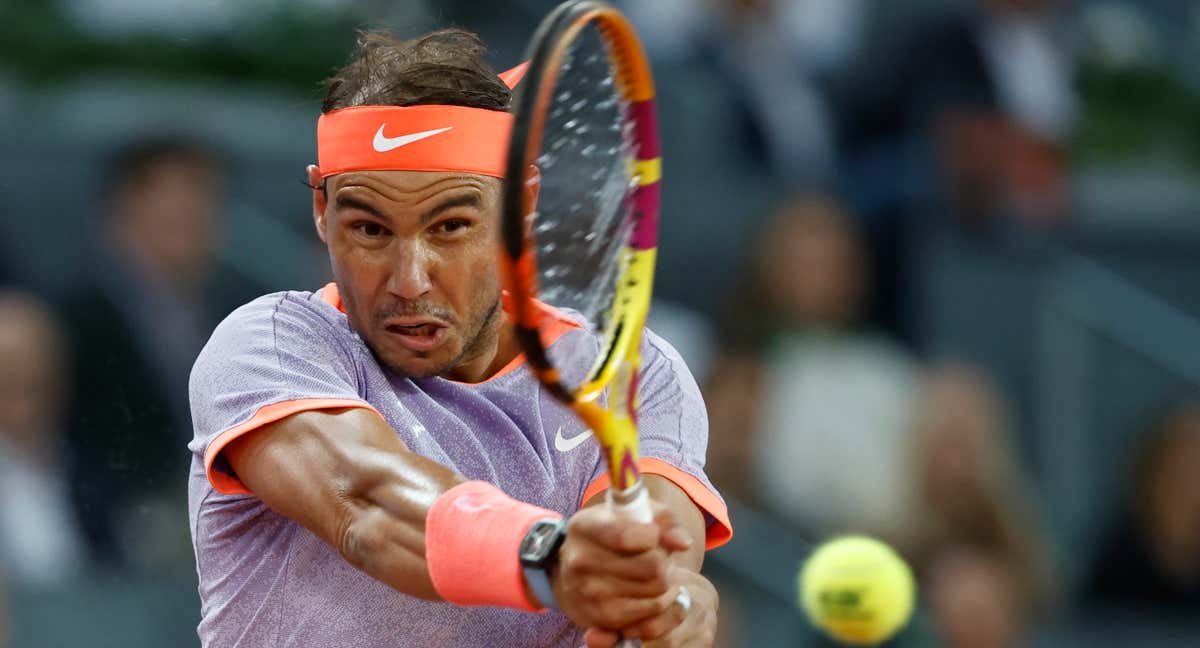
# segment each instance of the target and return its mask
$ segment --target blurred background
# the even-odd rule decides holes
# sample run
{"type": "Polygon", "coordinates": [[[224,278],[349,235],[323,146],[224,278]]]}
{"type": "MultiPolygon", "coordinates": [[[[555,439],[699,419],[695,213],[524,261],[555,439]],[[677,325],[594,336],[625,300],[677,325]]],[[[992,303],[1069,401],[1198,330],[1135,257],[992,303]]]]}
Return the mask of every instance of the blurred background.
{"type": "MultiPolygon", "coordinates": [[[[795,570],[812,543],[841,532],[868,532],[893,542],[913,564],[922,590],[918,617],[890,646],[1200,646],[1200,2],[1179,0],[628,0],[620,3],[639,27],[656,69],[667,168],[660,267],[652,325],[680,348],[705,391],[712,419],[708,470],[729,501],[737,534],[705,564],[722,591],[722,646],[823,646],[795,608],[795,570]]],[[[406,37],[451,24],[478,31],[492,47],[497,70],[515,64],[550,0],[0,0],[0,497],[0,646],[195,646],[199,608],[184,493],[190,426],[185,387],[192,360],[216,322],[237,305],[269,290],[317,288],[328,279],[327,262],[313,232],[302,166],[312,160],[321,80],[348,58],[357,27],[385,26],[406,37]]]]}

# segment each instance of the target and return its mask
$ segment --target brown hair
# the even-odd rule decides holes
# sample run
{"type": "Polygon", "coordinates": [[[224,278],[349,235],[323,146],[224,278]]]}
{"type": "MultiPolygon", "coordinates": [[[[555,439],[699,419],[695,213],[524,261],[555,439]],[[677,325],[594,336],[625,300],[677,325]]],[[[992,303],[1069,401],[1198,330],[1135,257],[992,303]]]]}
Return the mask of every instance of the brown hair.
{"type": "Polygon", "coordinates": [[[365,105],[386,105],[401,106],[439,104],[508,111],[512,93],[485,61],[486,47],[477,34],[451,27],[409,40],[401,40],[384,31],[361,31],[353,59],[325,82],[326,92],[322,107],[325,113],[341,108],[365,105]]]}

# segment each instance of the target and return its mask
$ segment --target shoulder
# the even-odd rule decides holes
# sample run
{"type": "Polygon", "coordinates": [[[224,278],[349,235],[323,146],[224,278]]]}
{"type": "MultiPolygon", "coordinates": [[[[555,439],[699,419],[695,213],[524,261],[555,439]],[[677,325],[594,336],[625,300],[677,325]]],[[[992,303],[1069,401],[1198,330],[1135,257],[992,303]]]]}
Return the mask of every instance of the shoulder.
{"type": "Polygon", "coordinates": [[[647,367],[658,364],[665,364],[671,373],[676,376],[683,375],[691,380],[691,373],[687,364],[677,349],[669,341],[647,327],[643,334],[643,366],[647,367]]]}
{"type": "Polygon", "coordinates": [[[263,295],[235,309],[215,328],[213,335],[214,339],[253,332],[277,331],[282,327],[290,329],[308,329],[315,333],[321,330],[349,330],[346,317],[333,306],[321,299],[319,292],[301,291],[283,291],[263,295]]]}
{"type": "Polygon", "coordinates": [[[197,366],[205,365],[208,360],[221,365],[239,357],[276,354],[281,352],[307,355],[331,348],[349,352],[354,335],[344,314],[322,299],[319,293],[304,291],[283,291],[261,296],[235,309],[214,330],[197,361],[197,366]]]}
{"type": "Polygon", "coordinates": [[[253,321],[273,318],[282,313],[310,313],[314,315],[330,316],[337,315],[344,319],[344,316],[329,304],[320,298],[320,292],[291,290],[269,293],[256,298],[236,308],[219,324],[217,328],[233,326],[253,321]]]}
{"type": "Polygon", "coordinates": [[[703,410],[703,402],[698,385],[686,361],[671,343],[650,329],[646,329],[643,334],[642,347],[642,366],[639,380],[643,399],[643,408],[656,404],[703,410]]]}

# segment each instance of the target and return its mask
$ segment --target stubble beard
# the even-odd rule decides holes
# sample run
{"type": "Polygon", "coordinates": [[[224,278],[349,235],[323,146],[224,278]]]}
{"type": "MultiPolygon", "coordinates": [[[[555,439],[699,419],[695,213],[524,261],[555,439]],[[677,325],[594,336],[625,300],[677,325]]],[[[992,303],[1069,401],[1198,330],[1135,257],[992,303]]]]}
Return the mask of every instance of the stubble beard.
{"type": "Polygon", "coordinates": [[[494,335],[489,335],[500,312],[501,299],[498,289],[495,297],[489,300],[490,304],[481,315],[475,318],[469,327],[470,331],[462,348],[454,357],[436,366],[424,371],[414,372],[388,362],[373,350],[374,355],[394,372],[408,378],[427,378],[435,376],[443,376],[451,372],[465,361],[476,356],[482,352],[489,342],[495,344],[494,335]]]}

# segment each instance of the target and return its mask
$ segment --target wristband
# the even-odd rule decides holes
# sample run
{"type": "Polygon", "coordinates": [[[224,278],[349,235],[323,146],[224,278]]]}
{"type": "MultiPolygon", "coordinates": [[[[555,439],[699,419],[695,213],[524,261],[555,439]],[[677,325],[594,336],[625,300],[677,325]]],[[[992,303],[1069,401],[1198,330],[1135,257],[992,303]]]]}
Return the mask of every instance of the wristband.
{"type": "Polygon", "coordinates": [[[439,595],[449,602],[469,606],[497,606],[529,611],[545,611],[541,605],[527,596],[520,557],[520,547],[529,529],[540,520],[563,517],[558,513],[513,499],[494,485],[479,480],[458,485],[442,494],[428,511],[425,532],[426,544],[425,556],[431,581],[439,595]]]}

